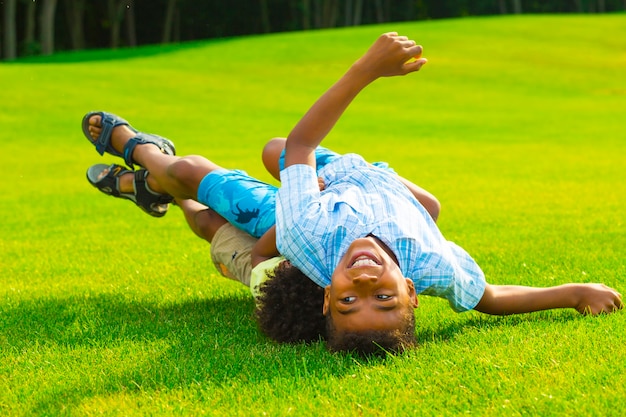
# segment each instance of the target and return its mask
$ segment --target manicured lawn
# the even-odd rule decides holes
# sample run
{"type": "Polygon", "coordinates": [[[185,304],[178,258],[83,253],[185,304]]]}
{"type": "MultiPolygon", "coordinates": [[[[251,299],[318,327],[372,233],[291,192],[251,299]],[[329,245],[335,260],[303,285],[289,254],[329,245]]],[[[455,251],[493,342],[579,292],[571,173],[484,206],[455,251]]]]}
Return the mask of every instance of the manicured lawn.
{"type": "Polygon", "coordinates": [[[271,137],[284,136],[311,105],[383,31],[396,30],[420,41],[430,62],[417,75],[381,80],[362,93],[324,144],[341,152],[359,152],[370,160],[387,160],[399,173],[434,193],[444,205],[439,224],[445,235],[468,250],[483,268],[490,282],[545,286],[568,282],[601,282],[626,292],[626,163],[626,29],[624,15],[502,17],[422,22],[222,40],[163,48],[61,54],[50,59],[0,65],[0,174],[4,181],[0,232],[0,414],[5,415],[385,415],[610,415],[626,405],[626,313],[593,318],[562,310],[499,318],[472,312],[456,314],[441,300],[422,296],[416,314],[420,347],[399,357],[366,361],[346,355],[329,354],[322,343],[309,346],[280,346],[265,339],[252,320],[253,301],[247,288],[218,276],[209,259],[208,246],[189,231],[178,208],[156,220],[124,201],[102,195],[87,183],[84,172],[93,163],[116,161],[112,156],[100,157],[81,134],[80,119],[88,110],[103,109],[128,118],[136,128],[172,138],[179,154],[202,154],[226,167],[241,168],[269,182],[260,162],[261,147],[271,137]]]}

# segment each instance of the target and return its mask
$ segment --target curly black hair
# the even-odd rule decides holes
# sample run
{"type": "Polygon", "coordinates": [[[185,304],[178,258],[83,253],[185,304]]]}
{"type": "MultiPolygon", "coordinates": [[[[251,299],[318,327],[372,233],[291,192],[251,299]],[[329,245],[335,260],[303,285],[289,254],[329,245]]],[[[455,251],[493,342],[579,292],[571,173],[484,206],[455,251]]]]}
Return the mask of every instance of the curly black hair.
{"type": "Polygon", "coordinates": [[[328,349],[332,352],[351,352],[361,356],[383,356],[389,353],[400,353],[416,345],[415,319],[413,307],[408,305],[400,328],[387,331],[377,330],[354,332],[338,332],[334,327],[331,314],[323,315],[324,289],[316,284],[296,267],[285,261],[278,265],[270,276],[259,288],[259,295],[256,301],[255,317],[261,332],[274,341],[281,343],[308,343],[326,340],[328,349]]]}
{"type": "Polygon", "coordinates": [[[408,306],[403,315],[403,320],[402,325],[399,329],[385,330],[372,330],[356,332],[340,332],[335,329],[331,313],[326,318],[327,348],[332,352],[351,352],[364,357],[371,356],[384,356],[388,354],[393,354],[400,353],[416,345],[417,341],[416,337],[414,307],[408,306]]]}
{"type": "Polygon", "coordinates": [[[316,284],[298,269],[287,261],[280,263],[266,281],[260,286],[255,311],[255,317],[260,330],[272,340],[283,343],[309,343],[325,339],[325,319],[323,313],[324,289],[316,284]]]}

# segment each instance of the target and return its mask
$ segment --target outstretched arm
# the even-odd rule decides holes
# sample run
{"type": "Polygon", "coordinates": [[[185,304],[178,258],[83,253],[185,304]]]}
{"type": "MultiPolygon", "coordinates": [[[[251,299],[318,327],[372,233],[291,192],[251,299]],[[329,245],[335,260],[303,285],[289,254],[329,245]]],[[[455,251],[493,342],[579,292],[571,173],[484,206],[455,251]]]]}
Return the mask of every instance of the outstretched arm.
{"type": "Polygon", "coordinates": [[[590,314],[595,315],[603,313],[610,313],[624,307],[620,294],[615,290],[602,284],[582,284],[566,284],[553,287],[542,288],[506,285],[494,285],[488,284],[481,300],[474,309],[480,312],[495,315],[506,315],[561,308],[573,308],[582,314],[590,314]]]}
{"type": "Polygon", "coordinates": [[[403,75],[417,71],[426,63],[426,59],[420,58],[422,51],[422,47],[406,37],[393,32],[381,35],[365,54],[351,66],[351,67],[327,92],[322,95],[297,124],[289,135],[286,146],[285,167],[297,164],[305,164],[315,167],[314,151],[334,126],[345,110],[362,89],[380,77],[403,75]],[[412,62],[406,62],[414,57],[418,58],[412,62]]]}

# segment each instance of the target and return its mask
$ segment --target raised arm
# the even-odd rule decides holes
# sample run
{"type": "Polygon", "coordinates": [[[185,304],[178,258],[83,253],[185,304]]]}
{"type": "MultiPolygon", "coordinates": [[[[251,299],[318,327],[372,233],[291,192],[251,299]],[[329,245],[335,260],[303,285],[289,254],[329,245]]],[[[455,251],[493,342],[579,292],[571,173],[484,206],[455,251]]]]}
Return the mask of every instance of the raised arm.
{"type": "Polygon", "coordinates": [[[488,284],[481,300],[474,309],[480,312],[495,315],[506,315],[561,308],[573,308],[582,314],[588,314],[595,315],[603,313],[611,313],[624,307],[621,296],[617,291],[602,284],[596,284],[576,283],[544,288],[504,285],[492,285],[488,284]]]}
{"type": "Polygon", "coordinates": [[[296,164],[306,164],[315,167],[314,151],[334,126],[345,110],[362,89],[380,77],[403,75],[417,71],[426,63],[426,59],[420,58],[422,53],[422,47],[406,37],[393,32],[381,35],[363,56],[353,64],[347,72],[328,90],[323,94],[296,125],[288,137],[285,158],[285,167],[296,164]],[[416,60],[407,62],[415,56],[416,60]]]}

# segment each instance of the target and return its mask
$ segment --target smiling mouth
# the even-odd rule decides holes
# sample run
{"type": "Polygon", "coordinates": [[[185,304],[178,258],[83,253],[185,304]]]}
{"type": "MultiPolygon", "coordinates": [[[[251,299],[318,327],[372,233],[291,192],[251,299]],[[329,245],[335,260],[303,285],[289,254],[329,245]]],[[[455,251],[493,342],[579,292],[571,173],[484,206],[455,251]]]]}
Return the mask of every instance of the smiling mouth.
{"type": "Polygon", "coordinates": [[[373,255],[368,253],[366,254],[361,254],[357,255],[349,266],[349,268],[365,267],[370,266],[379,266],[380,264],[379,260],[373,255]]]}

